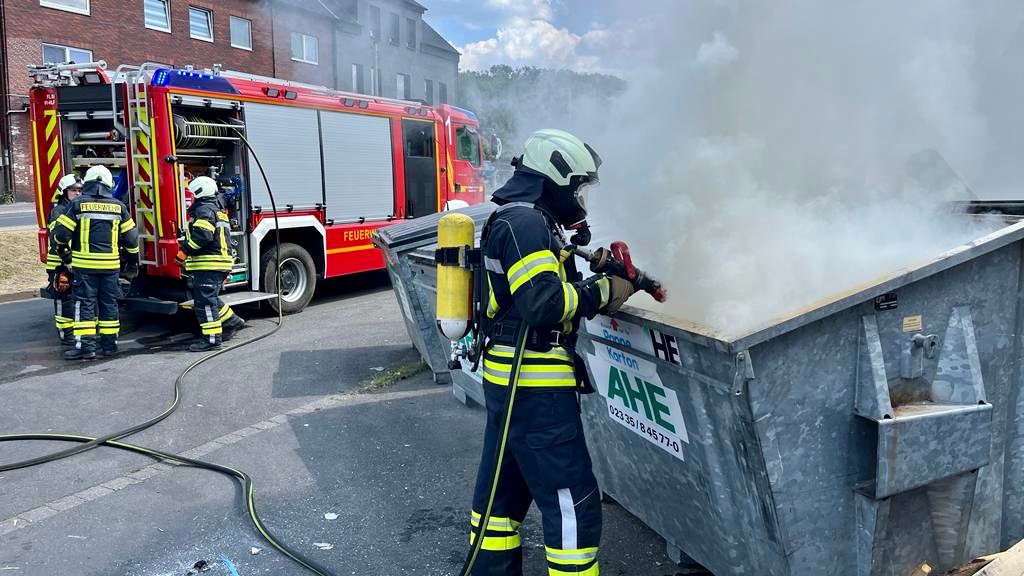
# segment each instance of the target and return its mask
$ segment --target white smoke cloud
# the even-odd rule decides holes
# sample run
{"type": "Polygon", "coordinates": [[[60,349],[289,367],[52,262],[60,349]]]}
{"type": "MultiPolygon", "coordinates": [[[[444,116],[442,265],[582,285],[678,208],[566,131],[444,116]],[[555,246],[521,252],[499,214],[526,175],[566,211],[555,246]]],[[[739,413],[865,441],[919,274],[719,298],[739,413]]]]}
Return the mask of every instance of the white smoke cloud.
{"type": "MultiPolygon", "coordinates": [[[[983,10],[966,1],[889,3],[879,0],[840,4],[784,0],[771,3],[687,4],[666,18],[656,53],[676,55],[654,59],[639,67],[620,109],[609,113],[608,130],[581,127],[606,161],[602,171],[604,197],[596,198],[595,225],[605,240],[621,238],[635,244],[633,255],[665,280],[674,297],[662,310],[727,335],[738,335],[781,316],[928,258],[980,234],[981,230],[941,210],[945,201],[964,198],[965,187],[950,179],[955,171],[967,175],[983,172],[992,148],[989,112],[979,108],[980,70],[989,54],[979,52],[978,40],[985,37],[983,10]],[[913,156],[917,166],[930,166],[931,174],[916,174],[906,164],[913,156]]],[[[652,305],[647,296],[636,296],[631,304],[652,305]]]]}
{"type": "MultiPolygon", "coordinates": [[[[732,336],[934,256],[983,232],[943,210],[945,201],[969,196],[962,180],[980,197],[1001,196],[1024,179],[1024,164],[1017,159],[1024,134],[1024,80],[1013,72],[1024,54],[1024,5],[1008,0],[980,4],[964,0],[824,2],[808,0],[681,2],[592,0],[587,4],[607,15],[587,42],[582,38],[552,61],[578,67],[578,55],[594,58],[602,69],[619,71],[631,87],[614,105],[579,100],[555,126],[578,133],[603,155],[602,188],[592,200],[596,244],[622,238],[631,244],[636,262],[663,279],[673,297],[664,312],[732,336]]],[[[530,102],[518,108],[517,125],[523,134],[553,123],[530,102]]],[[[488,45],[490,62],[506,59],[507,36],[488,45]]],[[[567,93],[562,86],[543,87],[555,99],[567,93]]],[[[629,303],[651,306],[649,297],[638,294],[629,303]]]]}

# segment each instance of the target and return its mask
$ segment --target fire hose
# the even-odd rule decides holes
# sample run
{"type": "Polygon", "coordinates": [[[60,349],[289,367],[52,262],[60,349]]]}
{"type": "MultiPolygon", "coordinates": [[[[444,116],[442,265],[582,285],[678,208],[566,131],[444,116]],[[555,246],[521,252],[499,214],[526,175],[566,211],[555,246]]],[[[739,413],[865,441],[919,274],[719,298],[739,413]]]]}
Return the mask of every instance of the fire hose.
{"type": "Polygon", "coordinates": [[[141,454],[157,460],[214,471],[238,480],[243,490],[243,507],[251,522],[260,534],[271,546],[308,571],[319,576],[333,576],[332,572],[283,543],[265,527],[256,511],[254,485],[250,476],[243,471],[218,464],[122,442],[120,440],[153,426],[170,416],[180,405],[184,380],[188,374],[201,365],[221,355],[254,343],[274,335],[281,328],[283,321],[282,295],[280,277],[280,232],[277,209],[269,180],[257,155],[242,133],[241,127],[225,125],[236,130],[240,139],[252,155],[266,185],[274,219],[275,243],[275,265],[277,277],[277,323],[271,331],[242,343],[214,351],[191,363],[179,373],[174,384],[174,399],[170,406],[162,413],[146,421],[123,430],[98,437],[72,434],[32,433],[0,435],[0,442],[40,440],[74,442],[76,446],[27,460],[0,465],[0,473],[52,462],[87,451],[102,445],[141,454]]]}

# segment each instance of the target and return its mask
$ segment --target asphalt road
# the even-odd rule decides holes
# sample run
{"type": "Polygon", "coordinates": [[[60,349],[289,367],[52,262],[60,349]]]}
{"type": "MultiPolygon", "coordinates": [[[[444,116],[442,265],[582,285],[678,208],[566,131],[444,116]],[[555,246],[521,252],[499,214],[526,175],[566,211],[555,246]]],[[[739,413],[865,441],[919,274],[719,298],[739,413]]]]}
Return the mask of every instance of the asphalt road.
{"type": "Polygon", "coordinates": [[[0,205],[0,229],[16,227],[32,227],[36,226],[36,221],[33,204],[19,203],[11,205],[0,205]]]}
{"type": "MultiPolygon", "coordinates": [[[[217,358],[195,369],[185,381],[181,408],[167,420],[128,439],[132,443],[186,454],[245,470],[255,479],[256,503],[265,525],[285,542],[341,575],[456,574],[467,547],[467,510],[480,449],[484,412],[458,404],[447,387],[435,386],[424,372],[391,386],[370,390],[365,386],[379,371],[418,362],[385,277],[371,275],[333,283],[300,315],[290,316],[277,334],[217,358]]],[[[144,457],[106,447],[60,461],[0,474],[0,572],[6,575],[157,576],[185,575],[198,562],[208,562],[209,574],[268,575],[307,574],[260,539],[242,510],[240,489],[231,480],[209,471],[159,464],[144,457]]],[[[68,367],[59,358],[46,301],[30,300],[0,306],[0,433],[53,432],[100,435],[159,414],[172,400],[174,378],[198,356],[184,351],[192,324],[189,318],[126,318],[123,357],[68,367]]],[[[602,567],[607,575],[670,576],[685,573],[668,562],[662,540],[615,504],[606,504],[602,567]]],[[[523,528],[528,575],[546,574],[538,517],[534,509],[523,528]]],[[[65,443],[37,442],[0,443],[0,462],[7,463],[64,448],[65,443]]],[[[252,326],[238,336],[242,342],[271,330],[273,319],[243,312],[252,326]]]]}

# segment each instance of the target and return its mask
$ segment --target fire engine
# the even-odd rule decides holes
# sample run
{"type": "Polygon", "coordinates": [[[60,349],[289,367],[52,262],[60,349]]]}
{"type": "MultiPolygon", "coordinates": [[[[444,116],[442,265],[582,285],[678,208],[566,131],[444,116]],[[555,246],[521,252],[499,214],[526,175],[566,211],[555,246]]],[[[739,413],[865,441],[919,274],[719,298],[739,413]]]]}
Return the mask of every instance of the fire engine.
{"type": "Polygon", "coordinates": [[[31,66],[30,110],[40,257],[45,262],[47,243],[46,219],[61,175],[102,163],[115,174],[115,196],[127,204],[140,230],[140,273],[125,293],[129,307],[168,314],[188,304],[187,278],[173,260],[191,199],[186,182],[203,174],[217,179],[230,220],[237,260],[225,286],[225,301],[236,304],[267,299],[278,292],[272,195],[277,208],[280,239],[281,308],[286,314],[302,310],[312,297],[317,280],[384,268],[383,254],[370,243],[373,231],[392,222],[436,213],[452,202],[474,204],[484,200],[483,153],[475,114],[454,106],[376,97],[220,69],[169,68],[159,64],[121,65],[111,74],[103,62],[31,66]],[[270,189],[257,168],[262,163],[270,189]]]}

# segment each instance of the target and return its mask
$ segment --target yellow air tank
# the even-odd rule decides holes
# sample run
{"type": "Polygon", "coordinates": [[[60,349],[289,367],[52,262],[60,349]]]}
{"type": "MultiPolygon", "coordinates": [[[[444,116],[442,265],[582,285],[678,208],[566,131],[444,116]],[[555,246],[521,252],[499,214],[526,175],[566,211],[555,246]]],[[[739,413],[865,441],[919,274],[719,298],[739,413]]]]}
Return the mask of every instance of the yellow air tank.
{"type": "MultiPolygon", "coordinates": [[[[437,287],[436,318],[439,331],[451,340],[457,341],[468,333],[472,318],[472,288],[473,272],[467,267],[463,266],[464,262],[453,262],[447,263],[437,262],[437,287]]],[[[450,213],[440,219],[438,225],[438,249],[448,249],[473,248],[475,226],[472,218],[464,214],[450,213]]]]}

